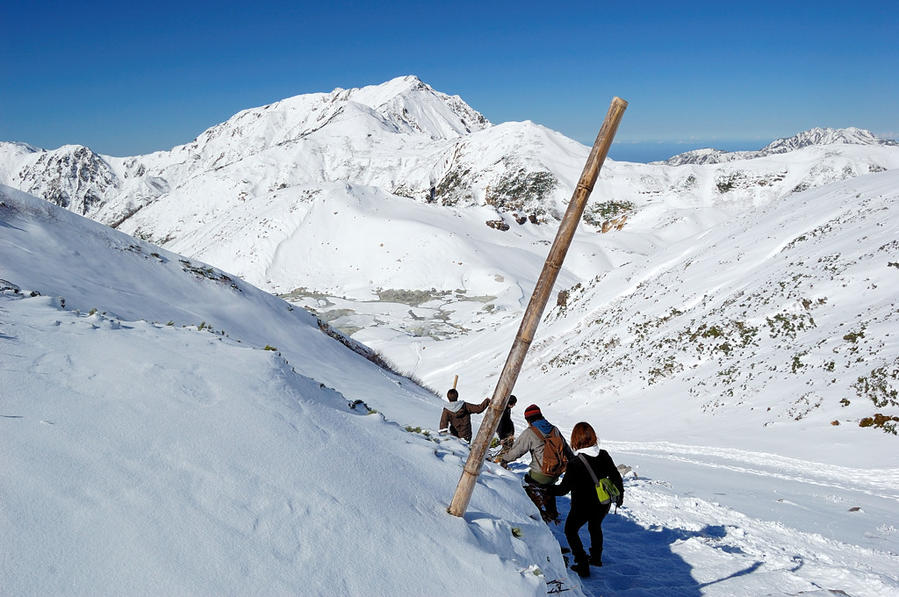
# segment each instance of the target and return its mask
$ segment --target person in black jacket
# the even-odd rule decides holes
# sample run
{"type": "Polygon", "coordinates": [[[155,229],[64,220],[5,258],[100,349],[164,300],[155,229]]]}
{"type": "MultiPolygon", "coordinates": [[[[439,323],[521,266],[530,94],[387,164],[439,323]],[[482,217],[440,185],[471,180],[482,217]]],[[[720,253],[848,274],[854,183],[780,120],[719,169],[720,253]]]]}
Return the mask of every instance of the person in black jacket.
{"type": "Polygon", "coordinates": [[[515,429],[513,421],[511,419],[511,410],[517,403],[517,399],[515,395],[510,395],[507,405],[500,418],[497,428],[497,432],[502,448],[495,458],[500,458],[510,451],[514,442],[514,435],[515,429]]]}
{"type": "Polygon", "coordinates": [[[590,565],[602,566],[603,538],[601,524],[612,504],[601,504],[597,495],[593,479],[586,467],[590,466],[598,480],[607,476],[620,491],[615,506],[619,506],[623,503],[624,490],[621,476],[608,452],[599,449],[597,436],[592,426],[585,422],[579,422],[573,427],[570,445],[576,456],[570,460],[561,483],[552,487],[554,495],[564,495],[571,491],[571,508],[565,523],[564,531],[575,561],[572,567],[581,577],[590,576],[590,565]],[[591,549],[589,559],[577,532],[586,522],[590,535],[591,549]]]}

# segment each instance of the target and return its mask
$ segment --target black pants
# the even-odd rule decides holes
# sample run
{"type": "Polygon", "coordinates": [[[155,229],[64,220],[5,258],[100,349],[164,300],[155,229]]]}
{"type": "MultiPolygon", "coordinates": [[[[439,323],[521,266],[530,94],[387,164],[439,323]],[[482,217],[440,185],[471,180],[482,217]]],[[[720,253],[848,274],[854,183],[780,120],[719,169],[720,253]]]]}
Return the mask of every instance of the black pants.
{"type": "Polygon", "coordinates": [[[544,521],[548,523],[551,522],[556,522],[559,518],[556,502],[556,496],[548,490],[554,484],[542,484],[533,479],[528,473],[524,478],[525,484],[524,488],[526,493],[538,508],[544,521]]]}
{"type": "Polygon", "coordinates": [[[591,560],[601,560],[603,545],[603,536],[601,528],[602,521],[609,511],[610,505],[603,505],[598,508],[576,508],[575,504],[573,504],[565,523],[564,532],[574,558],[575,562],[587,562],[588,557],[578,533],[582,526],[587,523],[591,545],[591,560]]]}

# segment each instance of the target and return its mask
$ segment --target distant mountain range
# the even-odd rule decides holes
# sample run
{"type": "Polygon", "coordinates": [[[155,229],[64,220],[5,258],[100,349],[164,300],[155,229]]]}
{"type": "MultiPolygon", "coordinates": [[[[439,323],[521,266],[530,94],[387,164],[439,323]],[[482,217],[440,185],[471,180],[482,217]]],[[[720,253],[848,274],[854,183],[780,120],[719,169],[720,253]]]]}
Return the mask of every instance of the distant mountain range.
{"type": "Polygon", "coordinates": [[[853,127],[843,128],[844,129],[816,128],[801,132],[791,137],[777,139],[758,151],[742,151],[728,152],[710,148],[698,149],[682,153],[660,162],[653,162],[674,166],[689,164],[710,164],[730,161],[751,159],[789,152],[815,145],[842,145],[896,146],[896,141],[878,138],[870,131],[853,127]]]}

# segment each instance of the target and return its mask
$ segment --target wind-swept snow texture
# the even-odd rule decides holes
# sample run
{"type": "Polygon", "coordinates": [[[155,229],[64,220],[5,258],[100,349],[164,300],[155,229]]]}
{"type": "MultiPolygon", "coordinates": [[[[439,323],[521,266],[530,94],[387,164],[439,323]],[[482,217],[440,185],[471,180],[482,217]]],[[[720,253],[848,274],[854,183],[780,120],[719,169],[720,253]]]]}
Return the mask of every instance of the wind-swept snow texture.
{"type": "Polygon", "coordinates": [[[486,468],[465,519],[445,513],[468,449],[458,442],[428,436],[407,426],[439,420],[439,399],[408,381],[383,371],[320,332],[312,316],[221,272],[99,225],[7,187],[0,187],[0,448],[0,593],[7,595],[447,595],[451,594],[546,595],[548,580],[558,579],[577,596],[580,585],[568,578],[558,546],[512,474],[491,465],[486,468]]]}

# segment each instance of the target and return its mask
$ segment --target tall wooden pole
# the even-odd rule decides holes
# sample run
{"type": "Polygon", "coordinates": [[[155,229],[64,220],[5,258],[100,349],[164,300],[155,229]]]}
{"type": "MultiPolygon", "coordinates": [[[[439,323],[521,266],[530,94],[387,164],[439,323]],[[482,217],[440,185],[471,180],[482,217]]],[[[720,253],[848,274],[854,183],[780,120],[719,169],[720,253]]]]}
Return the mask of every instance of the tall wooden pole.
{"type": "Polygon", "coordinates": [[[628,104],[620,98],[614,97],[569,204],[523,317],[520,327],[475,440],[448,510],[451,515],[462,516],[467,508],[488,447],[515,383],[528,350],[575,232],[624,112],[628,104]]]}

